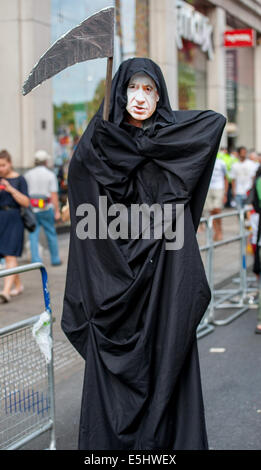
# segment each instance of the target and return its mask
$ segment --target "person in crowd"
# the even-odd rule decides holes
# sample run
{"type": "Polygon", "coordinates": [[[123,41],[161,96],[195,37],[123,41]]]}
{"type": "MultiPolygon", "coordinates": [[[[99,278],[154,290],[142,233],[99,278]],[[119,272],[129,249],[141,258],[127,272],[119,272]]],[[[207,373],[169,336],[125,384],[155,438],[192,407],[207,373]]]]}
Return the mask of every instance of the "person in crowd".
{"type": "Polygon", "coordinates": [[[253,171],[253,175],[255,175],[258,169],[260,164],[259,161],[257,152],[253,149],[251,149],[248,154],[248,158],[252,165],[253,171]]]}
{"type": "Polygon", "coordinates": [[[260,274],[258,279],[259,283],[259,297],[258,310],[257,319],[257,323],[255,331],[255,333],[260,334],[261,334],[261,283],[260,274]]]}
{"type": "MultiPolygon", "coordinates": [[[[73,142],[70,154],[70,156],[64,160],[62,164],[61,164],[57,173],[57,177],[59,185],[59,196],[62,206],[62,208],[66,207],[65,211],[68,215],[68,206],[67,202],[68,190],[68,171],[71,158],[75,150],[80,139],[80,136],[76,135],[75,135],[73,139],[73,142]]],[[[64,221],[63,215],[64,211],[62,211],[62,220],[64,221]]],[[[68,220],[68,218],[65,219],[68,220]]]]}
{"type": "Polygon", "coordinates": [[[70,222],[70,216],[69,201],[67,197],[67,201],[66,203],[62,208],[61,213],[61,217],[63,222],[70,222]]]}
{"type": "Polygon", "coordinates": [[[245,146],[238,147],[239,160],[233,164],[231,168],[232,188],[232,193],[237,205],[237,209],[243,208],[246,202],[247,198],[247,193],[252,186],[255,173],[253,170],[253,162],[247,158],[247,150],[245,146]]]}
{"type": "Polygon", "coordinates": [[[234,148],[231,148],[229,152],[232,157],[234,157],[235,161],[238,161],[239,157],[238,150],[234,148]]]}
{"type": "Polygon", "coordinates": [[[261,334],[261,271],[260,256],[261,234],[261,221],[260,217],[261,211],[261,166],[259,166],[255,176],[251,193],[251,200],[252,208],[250,219],[251,223],[252,235],[251,240],[252,248],[254,255],[254,260],[253,271],[256,275],[258,284],[259,295],[258,304],[257,319],[257,323],[255,333],[261,334]]]}
{"type": "Polygon", "coordinates": [[[79,135],[75,135],[73,139],[73,144],[72,146],[71,157],[74,151],[75,151],[80,140],[80,136],[79,135]]]}
{"type": "Polygon", "coordinates": [[[217,156],[220,159],[225,163],[226,167],[226,175],[228,182],[228,187],[226,196],[226,200],[225,207],[229,208],[233,206],[232,187],[231,168],[234,163],[238,161],[238,154],[236,150],[234,149],[230,149],[229,151],[226,149],[221,150],[217,156]]]}
{"type": "MultiPolygon", "coordinates": [[[[70,159],[64,163],[64,164],[61,169],[62,179],[64,181],[66,181],[66,199],[61,211],[61,218],[63,222],[70,222],[70,213],[69,209],[68,192],[68,173],[69,169],[70,159]]],[[[80,140],[80,136],[76,135],[73,139],[73,143],[71,153],[71,157],[76,149],[78,144],[80,140]]]]}
{"type": "Polygon", "coordinates": [[[42,262],[39,252],[39,234],[41,226],[43,227],[47,240],[50,254],[52,266],[58,266],[62,264],[59,254],[58,239],[55,226],[55,221],[59,221],[61,216],[60,212],[58,194],[58,183],[56,175],[47,167],[50,157],[45,150],[38,150],[35,154],[35,167],[24,174],[28,185],[28,191],[30,196],[31,204],[37,220],[37,226],[34,232],[29,234],[32,259],[32,262],[42,262]]]}
{"type": "Polygon", "coordinates": [[[59,200],[60,200],[62,205],[66,204],[68,189],[67,176],[69,161],[67,158],[59,168],[57,173],[58,187],[59,200]]]}
{"type": "MultiPolygon", "coordinates": [[[[220,214],[226,202],[227,198],[228,183],[226,166],[223,160],[217,157],[215,164],[205,204],[204,210],[208,211],[210,215],[215,215],[220,214]]],[[[222,226],[222,218],[213,219],[213,224],[214,234],[213,238],[215,241],[219,241],[223,239],[222,226]]]]}
{"type": "MultiPolygon", "coordinates": [[[[0,258],[4,258],[5,262],[5,268],[9,269],[17,267],[17,257],[22,256],[24,236],[24,224],[21,215],[20,207],[28,207],[30,203],[28,192],[27,183],[23,176],[14,171],[11,156],[7,150],[2,150],[0,153],[0,258]]],[[[24,289],[18,274],[4,277],[4,287],[0,294],[0,302],[5,303],[10,301],[11,297],[22,293],[24,289]]]]}

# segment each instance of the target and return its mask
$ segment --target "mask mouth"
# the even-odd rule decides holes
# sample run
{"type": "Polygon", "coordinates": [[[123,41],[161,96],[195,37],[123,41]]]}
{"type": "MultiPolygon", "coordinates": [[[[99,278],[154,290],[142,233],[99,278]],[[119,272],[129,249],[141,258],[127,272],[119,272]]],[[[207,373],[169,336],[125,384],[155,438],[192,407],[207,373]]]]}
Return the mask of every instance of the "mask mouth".
{"type": "Polygon", "coordinates": [[[147,108],[138,108],[134,106],[131,108],[131,112],[136,114],[137,115],[143,116],[144,115],[147,113],[147,108]]]}
{"type": "Polygon", "coordinates": [[[146,107],[145,107],[137,105],[132,105],[132,107],[142,110],[146,110],[148,108],[146,107]]]}

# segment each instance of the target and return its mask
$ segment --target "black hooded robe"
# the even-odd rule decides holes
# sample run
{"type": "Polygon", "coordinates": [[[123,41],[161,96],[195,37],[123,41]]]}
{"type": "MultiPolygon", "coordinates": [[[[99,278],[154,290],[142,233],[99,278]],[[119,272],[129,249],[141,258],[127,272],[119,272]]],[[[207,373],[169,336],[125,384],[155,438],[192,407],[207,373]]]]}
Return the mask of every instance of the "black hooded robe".
{"type": "MultiPolygon", "coordinates": [[[[164,78],[158,65],[148,58],[132,58],[122,62],[112,81],[109,121],[102,120],[103,102],[85,131],[71,160],[68,177],[71,226],[68,264],[61,326],[70,341],[85,360],[85,368],[79,436],[79,450],[153,450],[208,449],[197,344],[196,329],[210,301],[211,295],[200,254],[196,234],[226,119],[222,114],[209,110],[175,111],[171,110],[164,78]],[[109,206],[118,203],[123,204],[130,212],[131,204],[172,204],[175,217],[175,204],[184,204],[184,246],[178,250],[165,250],[165,238],[114,239],[109,236],[98,238],[99,198],[105,195],[109,206]],[[144,71],[155,81],[160,97],[149,127],[139,128],[125,122],[125,110],[127,102],[126,87],[131,76],[138,71],[144,71]],[[79,238],[80,229],[88,230],[86,223],[88,212],[78,208],[87,203],[94,207],[97,215],[97,237],[79,238]]],[[[104,221],[99,224],[104,227],[114,219],[103,214],[104,221]]]]}

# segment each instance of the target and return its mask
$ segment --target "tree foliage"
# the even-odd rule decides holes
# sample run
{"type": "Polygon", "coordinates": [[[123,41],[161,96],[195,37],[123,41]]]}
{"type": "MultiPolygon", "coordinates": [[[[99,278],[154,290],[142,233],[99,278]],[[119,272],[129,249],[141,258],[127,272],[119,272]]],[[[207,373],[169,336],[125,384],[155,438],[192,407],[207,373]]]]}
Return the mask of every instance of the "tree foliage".
{"type": "Polygon", "coordinates": [[[98,84],[96,88],[93,100],[87,102],[87,108],[88,122],[89,122],[98,110],[99,107],[105,94],[105,81],[103,78],[98,84]]]}
{"type": "MultiPolygon", "coordinates": [[[[60,129],[64,127],[69,127],[71,135],[74,137],[77,133],[75,122],[75,116],[74,114],[78,104],[64,102],[60,105],[54,105],[54,131],[56,135],[58,134],[60,129]]],[[[98,84],[95,91],[94,96],[92,100],[85,103],[86,110],[87,116],[87,122],[90,121],[97,111],[104,97],[105,91],[105,81],[103,78],[98,84]]]]}

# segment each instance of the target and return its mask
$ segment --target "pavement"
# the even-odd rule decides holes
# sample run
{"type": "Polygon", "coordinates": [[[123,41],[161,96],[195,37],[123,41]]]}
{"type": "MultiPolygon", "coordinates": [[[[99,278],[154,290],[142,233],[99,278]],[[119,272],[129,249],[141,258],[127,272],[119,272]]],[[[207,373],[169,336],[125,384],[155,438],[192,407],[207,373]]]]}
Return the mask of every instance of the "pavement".
{"type": "MultiPolygon", "coordinates": [[[[226,325],[220,326],[215,325],[213,331],[198,339],[198,345],[203,394],[207,429],[210,449],[221,450],[260,450],[261,446],[260,430],[261,426],[261,352],[261,335],[254,334],[257,310],[252,306],[237,318],[226,325]]],[[[43,261],[47,269],[52,311],[55,318],[53,325],[54,353],[56,446],[58,450],[72,450],[77,449],[79,423],[84,367],[84,362],[68,341],[60,327],[69,242],[69,234],[67,229],[58,231],[60,253],[63,264],[57,267],[51,266],[45,238],[41,233],[40,242],[42,246],[43,261]]],[[[23,294],[15,298],[8,304],[0,304],[0,328],[40,313],[44,310],[40,271],[31,271],[21,275],[25,290],[23,294]]],[[[240,261],[238,242],[216,248],[214,267],[216,286],[235,287],[240,261]]],[[[27,444],[21,449],[38,450],[48,447],[50,433],[46,432],[27,444]]],[[[224,222],[224,238],[237,233],[236,220],[228,217],[224,222]]],[[[228,318],[231,313],[235,311],[235,305],[231,304],[231,308],[218,309],[216,313],[216,319],[228,318]]],[[[19,265],[27,264],[31,260],[27,239],[23,256],[19,260],[19,265]]],[[[204,246],[205,232],[198,234],[199,245],[204,246]]],[[[252,257],[248,255],[249,277],[252,278],[251,271],[252,257]]],[[[206,263],[205,254],[202,253],[203,262],[206,263]]],[[[0,290],[4,281],[0,278],[0,290]]],[[[253,288],[255,290],[255,283],[253,278],[253,288]]]]}

